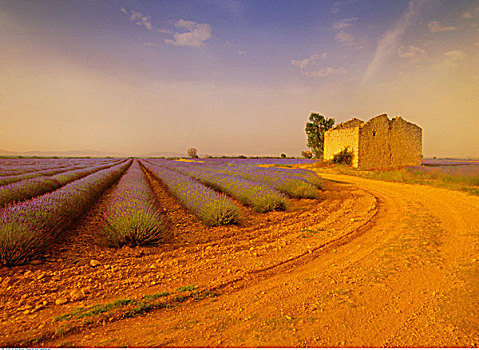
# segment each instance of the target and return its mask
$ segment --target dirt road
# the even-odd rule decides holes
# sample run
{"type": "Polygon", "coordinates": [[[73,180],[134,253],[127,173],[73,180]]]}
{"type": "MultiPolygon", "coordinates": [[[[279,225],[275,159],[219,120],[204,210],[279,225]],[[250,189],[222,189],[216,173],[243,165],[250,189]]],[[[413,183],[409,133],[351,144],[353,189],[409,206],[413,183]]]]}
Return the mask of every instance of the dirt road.
{"type": "MultiPolygon", "coordinates": [[[[321,202],[299,201],[286,213],[271,213],[265,216],[251,216],[242,228],[214,232],[219,238],[204,240],[141,257],[136,267],[139,273],[128,278],[143,281],[145,274],[152,270],[170,273],[154,283],[121,290],[116,296],[137,298],[146,293],[170,291],[168,307],[156,308],[132,318],[113,317],[94,319],[64,333],[50,320],[47,325],[56,329],[51,339],[39,336],[42,346],[56,346],[225,347],[300,347],[365,347],[397,346],[402,347],[476,347],[479,343],[479,198],[462,193],[424,186],[390,183],[341,175],[323,174],[328,181],[321,202]],[[198,298],[198,291],[209,293],[207,297],[198,298]],[[195,291],[196,298],[190,298],[189,289],[195,291]],[[181,276],[180,281],[171,276],[181,276]]],[[[39,311],[38,319],[47,319],[73,309],[77,303],[39,311]]],[[[3,342],[9,344],[28,338],[27,327],[22,335],[8,335],[3,342]]],[[[81,306],[114,300],[97,296],[81,306]]],[[[117,272],[128,268],[119,262],[117,272]]]]}

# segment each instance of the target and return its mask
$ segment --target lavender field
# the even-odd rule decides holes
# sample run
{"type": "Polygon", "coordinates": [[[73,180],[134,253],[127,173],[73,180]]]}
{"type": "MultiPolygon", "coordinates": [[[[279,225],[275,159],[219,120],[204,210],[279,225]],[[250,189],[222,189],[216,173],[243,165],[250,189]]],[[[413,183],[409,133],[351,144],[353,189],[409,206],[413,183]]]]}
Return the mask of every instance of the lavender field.
{"type": "Polygon", "coordinates": [[[322,186],[321,178],[312,171],[301,169],[290,169],[283,166],[311,161],[291,159],[202,159],[193,161],[156,159],[131,160],[126,159],[0,159],[0,264],[6,266],[23,264],[42,255],[55,242],[62,242],[64,232],[88,212],[104,193],[111,189],[98,232],[98,244],[113,247],[161,244],[169,225],[161,213],[165,210],[158,202],[152,189],[153,182],[161,184],[177,203],[196,217],[204,226],[241,225],[244,212],[247,207],[258,213],[287,210],[291,198],[317,199],[322,186]]]}

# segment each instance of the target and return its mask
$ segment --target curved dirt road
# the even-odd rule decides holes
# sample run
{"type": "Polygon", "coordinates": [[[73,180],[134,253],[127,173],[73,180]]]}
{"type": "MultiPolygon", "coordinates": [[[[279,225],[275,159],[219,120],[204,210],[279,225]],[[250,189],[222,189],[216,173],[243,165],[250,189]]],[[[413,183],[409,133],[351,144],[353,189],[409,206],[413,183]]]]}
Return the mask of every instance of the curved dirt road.
{"type": "MultiPolygon", "coordinates": [[[[211,246],[209,258],[191,259],[206,282],[200,286],[216,291],[217,297],[186,302],[171,309],[156,310],[135,318],[119,320],[65,335],[59,339],[44,342],[44,346],[67,346],[214,347],[299,347],[366,347],[476,347],[479,343],[479,198],[462,193],[424,186],[390,183],[342,175],[320,174],[329,181],[326,193],[337,196],[342,204],[323,217],[308,221],[307,212],[297,217],[295,221],[309,225],[277,227],[282,234],[270,241],[255,242],[250,236],[251,248],[230,244],[232,236],[211,246]],[[231,277],[231,271],[244,265],[249,269],[231,277]]],[[[332,199],[323,201],[323,205],[334,207],[332,199]]]]}

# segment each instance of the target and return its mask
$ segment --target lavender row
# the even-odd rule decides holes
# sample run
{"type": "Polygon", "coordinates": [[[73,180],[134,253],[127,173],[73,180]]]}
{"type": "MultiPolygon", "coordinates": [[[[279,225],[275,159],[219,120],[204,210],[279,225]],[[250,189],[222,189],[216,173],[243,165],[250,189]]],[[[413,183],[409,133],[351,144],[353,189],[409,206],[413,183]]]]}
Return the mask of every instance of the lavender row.
{"type": "Polygon", "coordinates": [[[23,264],[36,257],[57,239],[61,232],[67,228],[80,216],[87,211],[97,198],[121,176],[132,162],[128,161],[98,172],[71,183],[58,190],[19,204],[11,204],[0,210],[0,264],[8,266],[23,264]]]}
{"type": "Polygon", "coordinates": [[[318,198],[319,195],[318,188],[303,178],[286,172],[274,171],[270,169],[247,167],[227,167],[217,170],[218,172],[240,177],[249,180],[265,183],[279,191],[293,198],[318,198]]]}
{"type": "Polygon", "coordinates": [[[26,170],[18,169],[10,171],[6,170],[2,170],[2,174],[0,177],[0,185],[4,185],[13,182],[18,178],[19,180],[40,175],[43,175],[44,172],[53,171],[61,171],[68,168],[72,168],[72,165],[63,165],[59,166],[46,166],[38,168],[35,168],[35,170],[30,169],[26,170]]]}
{"type": "Polygon", "coordinates": [[[161,162],[158,164],[169,164],[167,165],[174,168],[189,165],[204,168],[211,170],[223,171],[227,168],[230,173],[234,171],[245,173],[252,173],[256,172],[263,175],[266,171],[270,176],[285,177],[295,177],[302,181],[304,180],[310,183],[314,186],[320,189],[322,188],[322,180],[320,176],[314,172],[306,169],[293,169],[279,168],[270,165],[288,165],[286,164],[281,164],[267,163],[266,159],[264,164],[258,162],[258,166],[240,162],[241,161],[247,161],[242,159],[233,159],[223,160],[219,159],[209,160],[202,160],[190,162],[156,159],[152,162],[161,162]],[[260,165],[269,166],[266,168],[260,165]]]}
{"type": "Polygon", "coordinates": [[[476,182],[478,181],[477,178],[479,175],[479,162],[477,163],[470,162],[469,164],[449,165],[432,165],[428,164],[427,166],[408,166],[407,169],[418,175],[422,174],[442,176],[441,175],[447,176],[448,175],[455,176],[472,177],[470,178],[476,177],[476,182]]]}
{"type": "Polygon", "coordinates": [[[0,159],[0,176],[9,176],[26,174],[28,173],[57,168],[62,168],[74,166],[89,166],[100,165],[104,163],[110,163],[116,161],[112,159],[16,159],[12,160],[6,159],[0,159]]]}
{"type": "Polygon", "coordinates": [[[0,164],[1,168],[0,172],[0,176],[8,176],[19,175],[33,172],[55,168],[66,167],[64,166],[72,165],[65,162],[60,162],[56,159],[52,161],[48,160],[42,160],[42,163],[37,159],[34,161],[29,160],[27,163],[26,160],[21,159],[11,163],[6,163],[4,159],[0,159],[0,164]]]}
{"type": "Polygon", "coordinates": [[[117,247],[125,245],[137,246],[138,245],[151,245],[159,243],[163,237],[166,231],[166,224],[164,218],[159,213],[155,205],[155,201],[147,182],[144,178],[143,173],[137,161],[135,161],[130,168],[120,181],[108,203],[108,208],[104,216],[102,234],[107,245],[117,247]]]}
{"type": "MultiPolygon", "coordinates": [[[[295,177],[299,179],[305,180],[311,184],[319,189],[321,189],[323,185],[322,179],[319,175],[312,171],[304,169],[294,169],[272,168],[271,167],[267,169],[272,174],[280,176],[288,176],[295,177]]],[[[258,169],[257,167],[254,168],[258,169]]],[[[259,168],[262,169],[264,168],[259,168]]]]}
{"type": "Polygon", "coordinates": [[[235,176],[224,174],[220,174],[213,171],[202,168],[196,168],[193,166],[182,166],[179,171],[197,180],[203,184],[216,190],[225,193],[246,205],[251,206],[256,212],[266,212],[274,210],[285,210],[287,205],[287,198],[279,192],[269,186],[262,183],[243,179],[235,176]]]}
{"type": "Polygon", "coordinates": [[[240,219],[240,208],[224,195],[216,192],[188,176],[161,166],[146,163],[144,165],[149,172],[155,177],[164,183],[172,194],[191,212],[204,222],[207,226],[214,226],[238,223],[240,219]]]}
{"type": "Polygon", "coordinates": [[[42,176],[30,179],[23,180],[7,185],[0,187],[0,207],[4,206],[9,203],[23,201],[57,189],[71,182],[112,166],[112,164],[92,167],[86,169],[74,170],[65,172],[51,176],[42,176]]]}
{"type": "Polygon", "coordinates": [[[246,165],[268,165],[272,164],[283,165],[308,164],[312,164],[318,160],[309,159],[273,158],[207,158],[200,160],[211,164],[223,164],[246,165]]]}
{"type": "Polygon", "coordinates": [[[195,167],[198,169],[206,169],[217,173],[230,175],[242,178],[247,180],[259,182],[267,184],[277,190],[293,198],[318,198],[319,195],[318,188],[321,184],[321,179],[313,172],[310,173],[301,169],[279,169],[265,168],[253,166],[223,165],[218,166],[197,162],[190,162],[188,163],[179,161],[157,160],[153,160],[154,164],[162,164],[179,170],[188,167],[195,167]],[[308,174],[309,182],[305,177],[308,174]],[[312,182],[316,183],[313,186],[312,182]]]}
{"type": "Polygon", "coordinates": [[[101,164],[93,164],[89,164],[72,166],[73,165],[67,165],[59,167],[50,168],[43,170],[39,170],[15,175],[5,176],[0,177],[0,186],[4,186],[10,184],[23,180],[35,178],[41,176],[50,176],[66,172],[71,171],[82,169],[94,166],[98,166],[101,164]]]}

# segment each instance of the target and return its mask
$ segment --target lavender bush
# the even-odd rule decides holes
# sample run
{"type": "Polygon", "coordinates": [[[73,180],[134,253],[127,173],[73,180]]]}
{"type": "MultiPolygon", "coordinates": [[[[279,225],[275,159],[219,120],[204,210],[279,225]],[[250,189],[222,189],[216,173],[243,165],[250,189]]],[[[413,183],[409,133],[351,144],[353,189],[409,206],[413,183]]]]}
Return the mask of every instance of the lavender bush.
{"type": "Polygon", "coordinates": [[[43,167],[38,170],[25,172],[19,174],[3,176],[0,176],[0,186],[2,186],[23,180],[37,177],[42,176],[50,176],[69,171],[77,170],[86,168],[94,166],[99,166],[103,164],[113,164],[113,162],[92,162],[81,164],[77,164],[73,163],[56,166],[45,169],[43,167]]]}
{"type": "Polygon", "coordinates": [[[245,166],[228,163],[213,164],[212,162],[196,161],[198,162],[187,162],[156,159],[149,162],[177,170],[188,168],[193,168],[211,171],[221,174],[226,174],[257,182],[264,183],[283,193],[291,197],[300,198],[318,198],[319,194],[317,189],[322,187],[322,181],[320,177],[312,171],[301,169],[266,168],[254,166],[245,166]]]}
{"type": "Polygon", "coordinates": [[[79,180],[73,182],[55,191],[22,203],[8,205],[0,211],[0,264],[8,266],[24,264],[38,255],[56,239],[68,227],[91,206],[94,202],[107,188],[113,184],[130,165],[132,161],[128,161],[107,169],[96,172],[79,180]]]}
{"type": "Polygon", "coordinates": [[[61,173],[51,176],[40,176],[35,178],[22,180],[17,182],[0,187],[0,207],[4,206],[9,203],[21,201],[29,199],[57,189],[71,182],[112,166],[112,164],[90,167],[86,169],[74,170],[61,173]]]}
{"type": "Polygon", "coordinates": [[[224,195],[222,195],[208,188],[190,177],[164,167],[148,163],[143,164],[155,177],[163,182],[174,196],[189,210],[204,222],[207,226],[214,226],[238,223],[240,219],[240,209],[229,199],[224,195]]]}
{"type": "Polygon", "coordinates": [[[115,161],[114,159],[51,159],[53,158],[45,159],[6,159],[0,158],[0,177],[26,174],[41,171],[46,171],[59,168],[64,168],[78,166],[90,166],[99,165],[103,163],[111,163],[115,161]]]}
{"type": "Polygon", "coordinates": [[[312,184],[302,177],[292,172],[282,171],[290,169],[277,169],[253,167],[245,167],[232,166],[228,167],[222,167],[217,169],[217,172],[236,176],[248,180],[265,183],[277,190],[294,198],[318,198],[319,195],[317,187],[312,184]]]}
{"type": "Polygon", "coordinates": [[[107,212],[105,213],[102,234],[107,245],[115,247],[126,245],[136,246],[141,245],[151,245],[158,244],[161,240],[166,230],[166,222],[155,207],[154,198],[139,166],[138,161],[134,161],[127,173],[121,179],[110,200],[107,212]]]}
{"type": "Polygon", "coordinates": [[[210,164],[223,164],[246,165],[268,165],[272,164],[283,165],[306,164],[311,164],[317,161],[313,159],[299,159],[267,158],[248,158],[244,159],[240,158],[218,158],[214,159],[198,159],[210,164]]]}
{"type": "Polygon", "coordinates": [[[287,198],[279,192],[269,186],[259,182],[251,181],[241,178],[225,174],[220,174],[210,170],[204,169],[196,169],[193,167],[182,167],[180,171],[185,174],[192,177],[205,185],[218,191],[223,192],[236,199],[246,205],[252,206],[255,211],[260,212],[266,212],[274,210],[285,210],[287,205],[287,198]]]}

